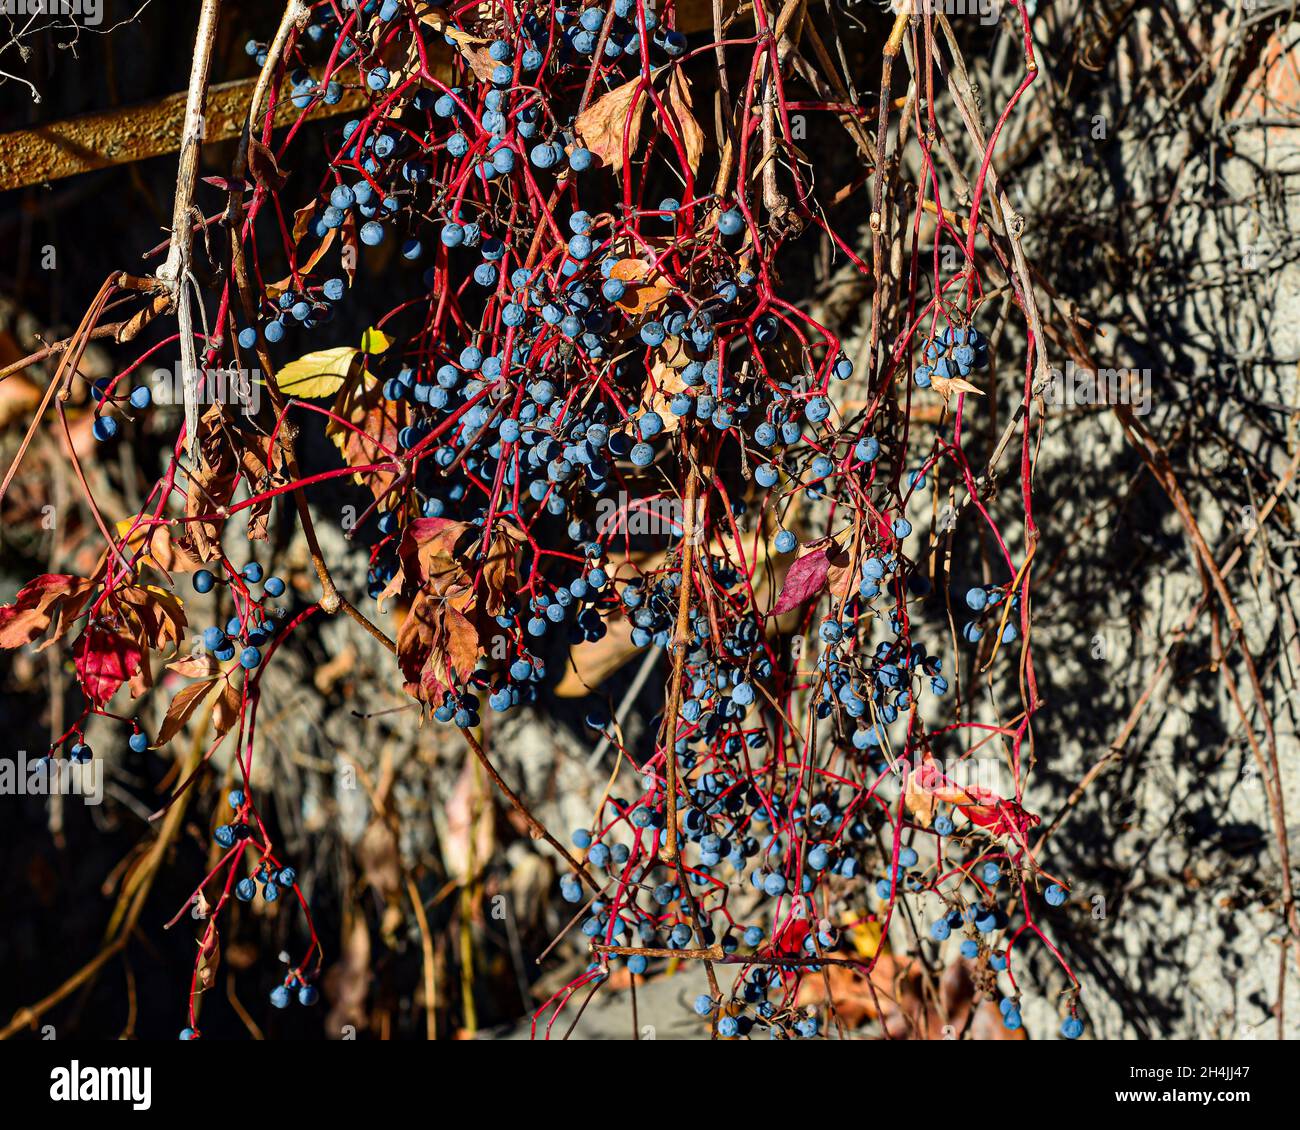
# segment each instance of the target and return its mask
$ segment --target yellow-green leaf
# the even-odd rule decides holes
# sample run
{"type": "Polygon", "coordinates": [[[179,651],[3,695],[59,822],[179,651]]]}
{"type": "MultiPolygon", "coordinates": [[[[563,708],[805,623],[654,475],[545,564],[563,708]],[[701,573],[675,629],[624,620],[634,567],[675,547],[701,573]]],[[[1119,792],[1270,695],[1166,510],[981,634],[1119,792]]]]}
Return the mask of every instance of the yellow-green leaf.
{"type": "Polygon", "coordinates": [[[350,347],[339,347],[310,353],[287,365],[277,373],[277,381],[281,390],[285,395],[306,399],[317,399],[336,395],[346,380],[359,351],[350,347]]]}
{"type": "Polygon", "coordinates": [[[381,354],[389,348],[395,339],[375,328],[368,328],[362,336],[361,351],[373,355],[381,354]]]}

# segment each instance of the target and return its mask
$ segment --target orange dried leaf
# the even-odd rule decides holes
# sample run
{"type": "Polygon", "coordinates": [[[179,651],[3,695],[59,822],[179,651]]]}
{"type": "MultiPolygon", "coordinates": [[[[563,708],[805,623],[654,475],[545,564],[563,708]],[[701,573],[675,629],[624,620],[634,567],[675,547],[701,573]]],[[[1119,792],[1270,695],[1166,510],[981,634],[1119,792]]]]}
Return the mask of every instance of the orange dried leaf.
{"type": "Polygon", "coordinates": [[[200,704],[216,684],[215,676],[205,680],[190,684],[175,695],[165,715],[154,745],[159,748],[169,742],[181,730],[200,704]]]}
{"type": "Polygon", "coordinates": [[[579,115],[575,123],[576,133],[586,147],[615,174],[623,168],[625,147],[629,158],[634,154],[638,144],[646,100],[643,96],[643,79],[638,77],[610,91],[590,105],[579,115]]]}
{"type": "Polygon", "coordinates": [[[680,69],[674,68],[671,73],[664,102],[680,137],[692,174],[698,174],[700,161],[704,148],[704,135],[693,113],[689,82],[680,69]]]}

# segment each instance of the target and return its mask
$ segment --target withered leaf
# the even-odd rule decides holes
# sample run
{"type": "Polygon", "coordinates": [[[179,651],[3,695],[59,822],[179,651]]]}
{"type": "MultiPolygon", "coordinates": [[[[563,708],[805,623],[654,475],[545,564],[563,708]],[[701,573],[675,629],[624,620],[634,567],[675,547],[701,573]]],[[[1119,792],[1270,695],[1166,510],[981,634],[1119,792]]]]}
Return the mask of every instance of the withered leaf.
{"type": "Polygon", "coordinates": [[[674,67],[671,72],[664,101],[680,137],[692,174],[698,174],[700,161],[704,148],[704,135],[693,113],[693,103],[688,80],[679,68],[674,67]]]}
{"type": "Polygon", "coordinates": [[[152,585],[127,585],[118,590],[116,596],[122,605],[124,614],[137,642],[142,648],[161,650],[178,645],[184,633],[187,622],[182,603],[174,593],[152,585]]]}
{"type": "Polygon", "coordinates": [[[266,146],[256,139],[250,139],[248,153],[248,162],[249,170],[256,182],[262,187],[270,191],[278,191],[283,188],[287,180],[287,173],[280,168],[273,152],[266,146]]]}
{"type": "Polygon", "coordinates": [[[942,395],[946,402],[954,392],[963,393],[973,393],[977,395],[984,395],[981,391],[969,382],[962,378],[947,378],[937,375],[932,377],[932,387],[942,395]]]}
{"type": "Polygon", "coordinates": [[[623,168],[625,145],[628,157],[635,153],[639,140],[646,101],[643,77],[637,77],[608,92],[591,104],[578,116],[575,125],[577,135],[594,156],[616,173],[623,168]]]}
{"type": "Polygon", "coordinates": [[[199,705],[212,690],[218,680],[214,677],[190,684],[175,695],[165,715],[153,746],[160,747],[169,742],[182,729],[199,705]]]}
{"type": "Polygon", "coordinates": [[[239,719],[242,705],[242,694],[239,687],[228,672],[221,682],[220,690],[213,703],[213,727],[219,736],[226,734],[235,726],[239,719]]]}
{"type": "Polygon", "coordinates": [[[347,380],[339,391],[332,410],[334,415],[355,425],[350,429],[332,418],[326,428],[326,433],[348,465],[359,469],[354,477],[357,484],[369,487],[377,499],[383,496],[396,478],[397,471],[393,466],[372,467],[392,459],[378,444],[382,443],[390,452],[398,448],[397,437],[402,427],[397,404],[382,398],[380,383],[364,370],[359,370],[347,380]]]}

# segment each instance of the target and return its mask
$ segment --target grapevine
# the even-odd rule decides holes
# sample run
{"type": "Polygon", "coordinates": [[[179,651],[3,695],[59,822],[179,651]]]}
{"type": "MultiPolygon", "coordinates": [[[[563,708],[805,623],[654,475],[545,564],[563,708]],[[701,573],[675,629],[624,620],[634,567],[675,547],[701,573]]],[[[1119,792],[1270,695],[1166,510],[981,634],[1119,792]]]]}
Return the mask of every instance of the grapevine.
{"type": "MultiPolygon", "coordinates": [[[[232,756],[232,781],[211,820],[212,861],[169,926],[204,905],[181,1038],[201,1038],[204,988],[232,903],[285,901],[300,916],[305,943],[268,992],[274,1008],[316,1004],[328,950],[255,786],[263,674],[294,636],[342,616],[383,645],[417,723],[456,733],[559,870],[555,888],[576,913],[558,944],[585,952],[586,967],[533,1012],[534,1035],[562,1034],[601,986],[698,962],[708,981],[694,1008],[713,1037],[818,1037],[840,1027],[831,974],[866,981],[898,953],[966,963],[1008,1035],[1022,1029],[1022,962],[1046,954],[1063,1038],[1084,1034],[1079,981],[1052,938],[1051,916],[1071,898],[1031,806],[1035,715],[1044,705],[1034,657],[1035,465],[1048,346],[1016,215],[997,176],[1000,134],[1039,75],[1030,8],[1012,0],[997,31],[1023,58],[1023,79],[1001,106],[978,108],[952,24],[929,6],[869,16],[880,49],[876,74],[846,74],[829,16],[803,0],[734,4],[290,0],[274,33],[246,44],[260,77],[229,175],[199,176],[197,138],[182,154],[174,230],[155,274],[113,274],[68,341],[0,492],[9,491],[36,436],[62,433],[103,547],[93,571],[36,576],[0,614],[0,645],[64,648],[74,662],[84,707],[48,750],[47,772],[96,757],[84,734],[91,718],[113,720],[132,751],[175,749],[180,772],[155,821],[214,777],[214,755],[232,756]],[[546,709],[556,681],[607,638],[649,667],[654,713],[643,741],[627,737],[628,718],[593,684],[585,734],[618,765],[586,828],[550,830],[493,763],[484,715],[546,709]],[[165,406],[146,374],[162,365],[178,377],[167,461],[136,515],[115,524],[99,508],[71,436],[69,404],[88,342],[105,337],[136,357],[90,389],[99,450],[125,443],[165,406]],[[365,562],[365,585],[349,588],[319,547],[312,501],[349,482],[368,492],[347,539],[365,562]],[[803,300],[784,280],[812,253],[826,256],[858,299],[849,318],[803,300]],[[342,334],[369,258],[383,254],[382,313],[359,338],[342,334]],[[256,559],[283,525],[306,539],[314,576],[283,577],[256,559]],[[188,680],[147,726],[161,665],[188,680]],[[1013,387],[1019,412],[997,421],[985,410],[998,382],[1013,387]],[[323,131],[325,162],[308,179],[298,161],[313,130],[323,131]],[[804,141],[809,124],[852,159],[833,161],[804,141]],[[303,457],[309,435],[327,439],[327,462],[303,457]]],[[[189,96],[201,115],[217,2],[206,2],[189,96]]]]}

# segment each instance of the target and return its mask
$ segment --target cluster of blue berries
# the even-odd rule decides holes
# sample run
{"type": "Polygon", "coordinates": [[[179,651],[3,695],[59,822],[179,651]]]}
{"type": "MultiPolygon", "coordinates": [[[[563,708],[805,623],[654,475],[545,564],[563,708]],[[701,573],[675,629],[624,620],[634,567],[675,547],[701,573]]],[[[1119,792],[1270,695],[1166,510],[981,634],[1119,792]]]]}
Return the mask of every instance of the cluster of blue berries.
{"type": "MultiPolygon", "coordinates": [[[[100,377],[91,384],[91,400],[97,405],[111,404],[119,409],[123,400],[131,408],[137,411],[144,411],[153,404],[152,390],[146,385],[137,385],[123,398],[111,393],[112,380],[100,377]]],[[[120,426],[117,417],[105,414],[102,407],[98,407],[92,426],[92,435],[97,441],[107,442],[119,434],[120,426]]]]}
{"type": "Polygon", "coordinates": [[[922,363],[916,366],[912,377],[919,388],[929,388],[936,377],[942,380],[968,377],[974,370],[986,368],[989,358],[988,342],[975,327],[948,325],[936,336],[926,341],[921,348],[922,363]]]}
{"type": "Polygon", "coordinates": [[[1019,639],[1019,621],[1020,597],[1018,593],[1012,593],[1010,611],[1006,615],[1004,625],[1002,607],[1006,599],[1007,588],[997,586],[974,586],[966,591],[964,604],[977,615],[963,623],[961,630],[962,639],[970,643],[977,643],[982,639],[989,624],[995,629],[1002,624],[1000,641],[1006,645],[1019,639]]]}

